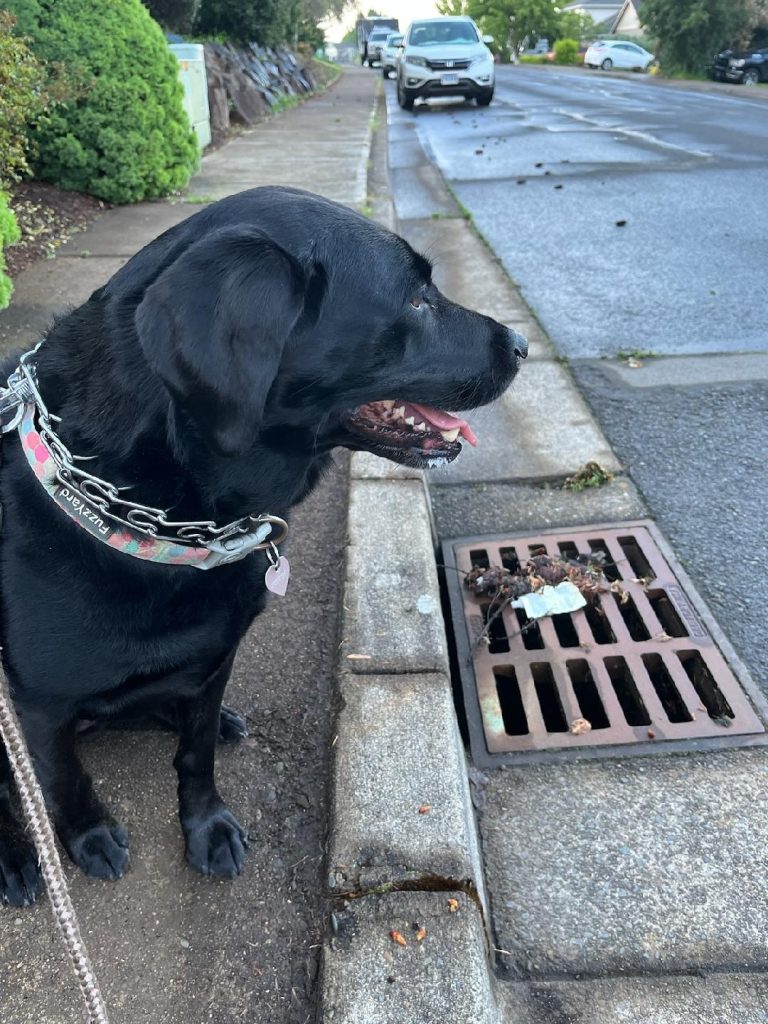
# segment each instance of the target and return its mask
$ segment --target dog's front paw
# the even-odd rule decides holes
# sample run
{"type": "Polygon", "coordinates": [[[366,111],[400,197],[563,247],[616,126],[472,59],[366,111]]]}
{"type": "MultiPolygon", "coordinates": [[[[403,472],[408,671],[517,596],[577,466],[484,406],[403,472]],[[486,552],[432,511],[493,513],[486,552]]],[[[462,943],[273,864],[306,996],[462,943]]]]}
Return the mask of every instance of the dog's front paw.
{"type": "Polygon", "coordinates": [[[100,824],[91,828],[72,838],[68,838],[65,843],[68,852],[73,861],[89,876],[106,880],[115,880],[123,876],[128,863],[128,840],[124,829],[116,824],[100,824]]]}
{"type": "Polygon", "coordinates": [[[248,736],[248,729],[244,718],[238,713],[225,705],[222,705],[220,711],[219,736],[219,740],[223,742],[235,742],[248,736]]]}
{"type": "Polygon", "coordinates": [[[24,906],[33,904],[41,888],[42,880],[38,866],[36,852],[32,844],[23,836],[9,835],[0,837],[0,902],[14,906],[24,906]]]}
{"type": "Polygon", "coordinates": [[[246,833],[231,813],[225,808],[221,808],[203,819],[187,823],[184,827],[186,842],[186,859],[191,866],[204,875],[215,875],[232,878],[240,874],[245,858],[245,850],[248,844],[246,833]]]}

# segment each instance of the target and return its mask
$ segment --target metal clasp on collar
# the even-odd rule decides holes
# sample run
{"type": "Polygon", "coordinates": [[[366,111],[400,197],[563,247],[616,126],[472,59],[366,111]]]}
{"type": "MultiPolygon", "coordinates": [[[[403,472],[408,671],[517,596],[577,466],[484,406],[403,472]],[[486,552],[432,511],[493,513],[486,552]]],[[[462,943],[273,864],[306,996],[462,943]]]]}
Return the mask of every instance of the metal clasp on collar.
{"type": "Polygon", "coordinates": [[[257,528],[248,533],[232,536],[224,540],[209,541],[205,545],[210,552],[209,556],[196,567],[203,569],[208,569],[240,560],[253,551],[269,548],[273,551],[288,533],[287,523],[279,517],[265,515],[259,518],[257,528]],[[279,536],[271,537],[273,525],[280,528],[279,536]]]}
{"type": "Polygon", "coordinates": [[[32,389],[27,380],[16,370],[8,379],[8,388],[0,388],[0,434],[9,433],[17,428],[23,414],[26,403],[32,400],[33,396],[32,389]]]}

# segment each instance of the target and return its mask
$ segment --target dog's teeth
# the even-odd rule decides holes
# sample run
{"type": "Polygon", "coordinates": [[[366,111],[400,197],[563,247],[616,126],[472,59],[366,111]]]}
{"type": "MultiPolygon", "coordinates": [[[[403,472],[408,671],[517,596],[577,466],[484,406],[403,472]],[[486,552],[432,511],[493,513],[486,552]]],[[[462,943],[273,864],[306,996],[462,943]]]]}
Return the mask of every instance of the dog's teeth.
{"type": "Polygon", "coordinates": [[[395,403],[394,400],[384,400],[380,403],[385,409],[390,410],[394,407],[395,403]]]}
{"type": "Polygon", "coordinates": [[[405,412],[405,408],[406,407],[402,406],[394,410],[395,417],[396,416],[400,418],[404,417],[405,412]]]}
{"type": "Polygon", "coordinates": [[[415,425],[415,429],[418,431],[426,432],[426,424],[423,422],[420,423],[415,425]]]}
{"type": "Polygon", "coordinates": [[[458,437],[460,432],[459,428],[454,428],[448,431],[440,431],[445,441],[450,442],[454,442],[458,437]]]}
{"type": "Polygon", "coordinates": [[[405,422],[406,424],[412,427],[415,425],[415,418],[413,416],[405,418],[405,422]]]}

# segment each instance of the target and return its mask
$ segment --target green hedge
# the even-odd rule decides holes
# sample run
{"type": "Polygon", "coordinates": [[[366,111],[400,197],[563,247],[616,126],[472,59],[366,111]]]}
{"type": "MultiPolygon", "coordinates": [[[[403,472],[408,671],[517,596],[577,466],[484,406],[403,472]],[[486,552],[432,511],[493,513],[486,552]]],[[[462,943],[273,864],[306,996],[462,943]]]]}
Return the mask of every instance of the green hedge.
{"type": "Polygon", "coordinates": [[[0,10],[0,185],[16,179],[28,169],[27,156],[28,147],[27,128],[28,122],[41,111],[45,104],[44,94],[45,72],[23,39],[14,34],[15,18],[5,10],[0,10]]]}
{"type": "Polygon", "coordinates": [[[62,64],[66,74],[78,85],[75,95],[63,102],[53,104],[37,119],[32,132],[37,151],[33,166],[36,175],[65,189],[83,191],[116,204],[163,196],[184,186],[198,163],[198,147],[182,105],[182,88],[178,79],[178,67],[160,28],[138,0],[0,0],[18,19],[18,32],[30,37],[35,54],[42,60],[62,64]]]}

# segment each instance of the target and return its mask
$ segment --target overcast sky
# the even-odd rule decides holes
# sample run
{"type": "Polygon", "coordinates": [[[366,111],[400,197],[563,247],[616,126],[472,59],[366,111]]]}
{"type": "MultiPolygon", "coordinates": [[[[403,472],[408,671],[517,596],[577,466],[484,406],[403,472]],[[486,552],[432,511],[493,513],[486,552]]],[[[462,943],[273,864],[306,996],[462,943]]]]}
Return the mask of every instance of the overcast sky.
{"type": "Polygon", "coordinates": [[[362,1],[358,6],[357,10],[351,9],[343,16],[340,22],[330,22],[326,29],[326,35],[329,42],[338,42],[347,31],[354,26],[359,11],[373,9],[377,10],[382,16],[398,17],[401,29],[406,28],[409,23],[418,18],[429,17],[438,13],[434,0],[383,0],[379,3],[362,1]]]}

